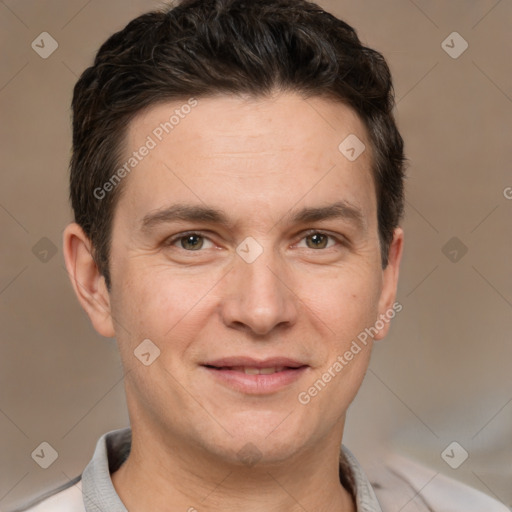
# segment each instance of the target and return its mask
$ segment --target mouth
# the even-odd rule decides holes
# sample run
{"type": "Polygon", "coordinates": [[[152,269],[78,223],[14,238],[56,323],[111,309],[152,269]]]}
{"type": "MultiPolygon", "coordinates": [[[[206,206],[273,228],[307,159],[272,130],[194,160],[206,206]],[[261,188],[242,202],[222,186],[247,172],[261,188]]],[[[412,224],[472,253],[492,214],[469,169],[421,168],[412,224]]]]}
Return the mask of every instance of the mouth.
{"type": "Polygon", "coordinates": [[[285,366],[275,367],[258,367],[236,366],[231,367],[229,366],[220,367],[205,365],[205,366],[215,370],[219,370],[223,371],[228,370],[236,372],[241,372],[247,375],[269,375],[285,371],[286,370],[295,370],[300,367],[289,367],[285,366]]]}
{"type": "Polygon", "coordinates": [[[302,376],[309,366],[298,361],[285,358],[272,358],[264,360],[258,360],[251,358],[229,358],[209,362],[201,365],[216,382],[242,393],[254,395],[262,395],[275,393],[293,384],[302,376]]]}

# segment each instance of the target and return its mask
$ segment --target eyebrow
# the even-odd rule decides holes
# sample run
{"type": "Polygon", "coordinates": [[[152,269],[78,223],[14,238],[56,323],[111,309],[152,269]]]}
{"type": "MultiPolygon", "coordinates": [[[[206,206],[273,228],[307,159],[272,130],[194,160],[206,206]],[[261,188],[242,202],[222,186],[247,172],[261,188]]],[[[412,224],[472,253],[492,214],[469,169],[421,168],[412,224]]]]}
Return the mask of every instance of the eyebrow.
{"type": "Polygon", "coordinates": [[[346,201],[341,201],[322,207],[305,208],[294,214],[292,218],[292,223],[306,223],[332,219],[337,219],[346,220],[354,224],[360,229],[366,229],[366,219],[361,209],[346,201]]]}
{"type": "Polygon", "coordinates": [[[146,215],[142,221],[142,231],[148,231],[160,224],[168,223],[178,221],[205,222],[221,225],[231,229],[232,224],[223,210],[197,205],[176,204],[167,208],[146,215]]]}
{"type": "MultiPolygon", "coordinates": [[[[221,225],[229,229],[233,229],[235,223],[231,221],[224,210],[198,205],[176,204],[169,207],[147,214],[142,221],[142,231],[149,231],[158,225],[177,221],[200,222],[221,225]]],[[[293,215],[289,221],[290,223],[301,224],[332,219],[338,219],[345,220],[353,224],[361,230],[365,230],[367,225],[365,217],[360,208],[346,201],[340,201],[326,206],[304,208],[293,214],[291,213],[286,216],[293,215]]]]}

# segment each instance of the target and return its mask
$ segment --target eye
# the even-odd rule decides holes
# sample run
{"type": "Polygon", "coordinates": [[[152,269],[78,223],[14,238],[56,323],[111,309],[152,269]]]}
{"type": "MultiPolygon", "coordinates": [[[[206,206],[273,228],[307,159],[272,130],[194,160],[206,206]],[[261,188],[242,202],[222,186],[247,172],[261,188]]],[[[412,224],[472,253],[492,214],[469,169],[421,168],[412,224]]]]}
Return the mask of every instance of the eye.
{"type": "Polygon", "coordinates": [[[192,252],[193,251],[198,251],[204,247],[206,243],[210,243],[213,248],[213,243],[206,237],[198,233],[192,232],[187,233],[182,233],[173,237],[172,237],[165,242],[165,246],[174,246],[179,243],[178,247],[186,251],[192,252]]]}
{"type": "Polygon", "coordinates": [[[322,249],[328,249],[336,245],[336,243],[342,243],[337,238],[321,231],[310,231],[301,239],[306,241],[306,248],[317,250],[322,249]],[[329,246],[329,239],[334,242],[329,246]]]}

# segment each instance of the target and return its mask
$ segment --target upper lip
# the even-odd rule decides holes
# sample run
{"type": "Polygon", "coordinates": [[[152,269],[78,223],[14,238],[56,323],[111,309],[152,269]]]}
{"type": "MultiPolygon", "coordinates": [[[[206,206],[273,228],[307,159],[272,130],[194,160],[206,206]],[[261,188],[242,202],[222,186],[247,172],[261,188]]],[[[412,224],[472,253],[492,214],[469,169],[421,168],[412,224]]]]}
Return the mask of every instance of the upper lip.
{"type": "Polygon", "coordinates": [[[274,357],[263,359],[259,359],[243,356],[238,357],[229,357],[212,360],[201,364],[204,366],[213,366],[218,368],[225,367],[237,367],[260,368],[283,367],[299,368],[307,365],[296,360],[284,357],[274,357]]]}

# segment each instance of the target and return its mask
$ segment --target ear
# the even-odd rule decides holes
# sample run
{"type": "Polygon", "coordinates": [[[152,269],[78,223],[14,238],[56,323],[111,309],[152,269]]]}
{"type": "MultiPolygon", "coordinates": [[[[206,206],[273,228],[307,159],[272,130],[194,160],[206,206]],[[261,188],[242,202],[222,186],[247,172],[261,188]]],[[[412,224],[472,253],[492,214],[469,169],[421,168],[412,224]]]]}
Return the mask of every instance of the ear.
{"type": "Polygon", "coordinates": [[[92,244],[80,226],[75,223],[71,223],[65,229],[63,235],[63,250],[66,267],[76,295],[82,307],[88,315],[96,331],[101,335],[107,337],[115,337],[115,332],[111,314],[110,297],[105,282],[92,256],[92,244]]]}
{"type": "Polygon", "coordinates": [[[404,232],[402,228],[398,227],[394,231],[393,239],[390,245],[388,256],[388,264],[386,268],[382,270],[382,289],[378,305],[379,318],[375,321],[385,325],[375,336],[373,340],[378,340],[382,339],[387,335],[390,326],[391,320],[402,308],[402,304],[395,304],[399,273],[399,268],[403,251],[404,232]]]}

